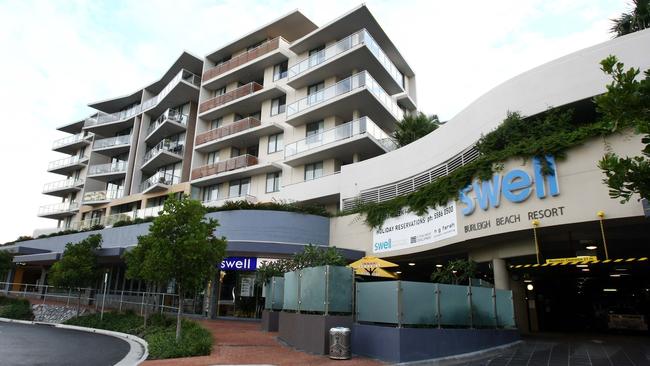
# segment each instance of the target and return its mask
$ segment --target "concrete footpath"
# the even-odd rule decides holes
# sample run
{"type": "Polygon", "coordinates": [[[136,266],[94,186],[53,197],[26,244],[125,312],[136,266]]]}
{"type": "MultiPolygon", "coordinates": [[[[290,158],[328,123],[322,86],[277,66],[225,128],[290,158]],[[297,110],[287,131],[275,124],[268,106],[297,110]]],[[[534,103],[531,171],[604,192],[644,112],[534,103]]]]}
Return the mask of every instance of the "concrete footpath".
{"type": "Polygon", "coordinates": [[[200,324],[210,331],[214,338],[212,355],[199,357],[146,361],[141,365],[148,366],[177,365],[182,366],[200,366],[237,364],[241,365],[248,364],[263,365],[294,366],[311,365],[365,366],[384,365],[378,361],[360,357],[355,357],[351,360],[339,361],[330,359],[326,356],[313,355],[298,351],[283,345],[276,340],[277,334],[259,331],[260,324],[256,322],[249,322],[218,320],[201,320],[200,324]]]}

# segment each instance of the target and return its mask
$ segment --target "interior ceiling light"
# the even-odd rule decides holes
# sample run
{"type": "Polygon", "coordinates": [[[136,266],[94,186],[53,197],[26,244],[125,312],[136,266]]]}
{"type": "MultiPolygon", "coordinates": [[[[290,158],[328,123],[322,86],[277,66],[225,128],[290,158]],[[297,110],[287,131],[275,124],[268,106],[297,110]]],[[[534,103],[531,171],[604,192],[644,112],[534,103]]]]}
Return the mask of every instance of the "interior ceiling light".
{"type": "Polygon", "coordinates": [[[588,265],[586,264],[579,264],[575,266],[578,268],[588,268],[588,265]]]}
{"type": "Polygon", "coordinates": [[[526,283],[532,283],[532,280],[527,279],[523,281],[526,283]]]}
{"type": "Polygon", "coordinates": [[[436,264],[437,269],[438,268],[442,268],[444,266],[441,264],[436,264]]]}
{"type": "Polygon", "coordinates": [[[603,291],[606,292],[617,292],[617,289],[615,288],[604,288],[603,291]]]}
{"type": "Polygon", "coordinates": [[[584,272],[588,272],[591,271],[587,268],[583,268],[582,271],[584,272]]]}
{"type": "Polygon", "coordinates": [[[597,249],[597,246],[593,245],[589,245],[585,247],[588,250],[593,250],[597,249]]]}
{"type": "Polygon", "coordinates": [[[399,271],[394,272],[397,274],[401,274],[403,272],[399,271]]]}
{"type": "Polygon", "coordinates": [[[409,262],[408,265],[411,266],[415,266],[415,263],[413,262],[409,262]]]}
{"type": "Polygon", "coordinates": [[[626,271],[629,269],[625,268],[617,268],[614,270],[619,271],[626,271]]]}
{"type": "Polygon", "coordinates": [[[610,277],[621,277],[621,274],[610,274],[610,277]]]}

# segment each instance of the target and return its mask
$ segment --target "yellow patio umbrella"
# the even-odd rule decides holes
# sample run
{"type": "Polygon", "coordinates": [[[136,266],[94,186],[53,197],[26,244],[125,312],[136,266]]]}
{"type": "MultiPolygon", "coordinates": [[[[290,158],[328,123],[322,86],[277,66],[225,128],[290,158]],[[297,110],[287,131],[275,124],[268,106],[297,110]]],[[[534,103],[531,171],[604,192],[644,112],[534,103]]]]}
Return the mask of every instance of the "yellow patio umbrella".
{"type": "Polygon", "coordinates": [[[366,256],[348,265],[348,267],[353,268],[356,274],[361,275],[380,277],[392,278],[396,278],[398,277],[394,274],[383,269],[386,268],[397,267],[400,265],[372,256],[366,256]]]}

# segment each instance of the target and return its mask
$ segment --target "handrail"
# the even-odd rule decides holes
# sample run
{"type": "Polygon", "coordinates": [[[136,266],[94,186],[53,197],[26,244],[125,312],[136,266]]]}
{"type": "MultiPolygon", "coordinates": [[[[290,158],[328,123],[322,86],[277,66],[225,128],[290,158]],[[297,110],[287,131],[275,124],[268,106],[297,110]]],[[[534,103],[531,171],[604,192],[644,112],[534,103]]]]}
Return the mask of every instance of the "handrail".
{"type": "Polygon", "coordinates": [[[123,135],[117,136],[96,140],[95,141],[93,146],[93,150],[122,145],[126,145],[130,144],[131,139],[131,135],[123,135]]]}
{"type": "Polygon", "coordinates": [[[80,204],[76,202],[60,202],[62,203],[51,204],[40,206],[38,214],[39,216],[57,213],[63,213],[71,211],[78,210],[80,204]]]}
{"type": "Polygon", "coordinates": [[[52,161],[48,164],[48,171],[51,170],[62,167],[69,166],[81,163],[83,159],[84,160],[88,159],[88,157],[86,156],[80,156],[77,155],[69,157],[52,161]]]}
{"type": "Polygon", "coordinates": [[[53,142],[52,149],[55,149],[68,145],[81,141],[83,141],[89,137],[93,135],[83,132],[76,134],[59,139],[58,139],[53,142]]]}
{"type": "Polygon", "coordinates": [[[108,173],[113,173],[126,171],[128,162],[126,161],[118,161],[114,162],[105,164],[91,165],[88,170],[88,175],[92,175],[108,173]]]}
{"type": "Polygon", "coordinates": [[[206,165],[196,168],[192,172],[191,179],[196,179],[225,172],[258,164],[258,157],[251,155],[245,154],[227,160],[206,165]]]}
{"type": "Polygon", "coordinates": [[[61,189],[79,186],[84,184],[84,179],[66,179],[47,183],[43,186],[43,193],[55,191],[61,189]]]}
{"type": "Polygon", "coordinates": [[[187,125],[188,118],[189,116],[178,111],[174,109],[169,108],[161,115],[154,121],[150,124],[147,130],[147,136],[151,135],[151,133],[155,130],[167,120],[175,122],[183,125],[187,125]]]}
{"type": "Polygon", "coordinates": [[[214,140],[215,140],[240,132],[256,127],[260,126],[261,122],[257,118],[251,117],[247,117],[231,123],[205,132],[198,135],[195,140],[195,144],[198,145],[214,140]]]}
{"type": "Polygon", "coordinates": [[[184,143],[180,142],[168,142],[163,140],[150,149],[146,151],[146,152],[143,158],[143,165],[149,161],[159,153],[165,151],[173,153],[182,156],[184,148],[184,143]]]}
{"type": "Polygon", "coordinates": [[[123,197],[124,193],[124,187],[118,189],[104,190],[98,191],[84,192],[82,200],[84,202],[105,201],[115,199],[123,197]]]}
{"type": "Polygon", "coordinates": [[[269,40],[250,50],[234,57],[229,60],[217,65],[216,66],[205,71],[202,76],[203,80],[208,80],[222,74],[246,63],[272,51],[279,48],[280,40],[283,37],[276,37],[276,38],[269,40]]]}
{"type": "Polygon", "coordinates": [[[237,99],[242,98],[263,89],[262,85],[256,82],[251,82],[224,94],[215,97],[207,100],[199,105],[199,114],[204,112],[222,105],[237,99]]]}
{"type": "Polygon", "coordinates": [[[140,192],[142,192],[154,185],[157,184],[171,185],[180,183],[180,177],[176,176],[171,173],[167,173],[157,172],[145,180],[140,184],[140,192]]]}

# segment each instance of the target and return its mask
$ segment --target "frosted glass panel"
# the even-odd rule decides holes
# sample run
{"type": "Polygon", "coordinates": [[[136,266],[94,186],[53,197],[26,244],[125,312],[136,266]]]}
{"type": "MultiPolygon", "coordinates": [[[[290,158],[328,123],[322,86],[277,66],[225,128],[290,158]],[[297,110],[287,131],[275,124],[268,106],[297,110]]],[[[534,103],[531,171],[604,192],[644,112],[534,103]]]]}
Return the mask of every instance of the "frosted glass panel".
{"type": "Polygon", "coordinates": [[[265,291],[264,291],[266,295],[265,300],[265,309],[280,310],[283,308],[284,288],[284,278],[280,277],[273,277],[270,282],[265,284],[265,291]]]}
{"type": "Polygon", "coordinates": [[[492,288],[482,287],[471,287],[472,295],[472,303],[473,325],[476,327],[496,327],[496,321],[494,311],[494,305],[492,296],[493,290],[492,288]]]}
{"type": "Polygon", "coordinates": [[[403,318],[402,323],[415,325],[418,324],[437,324],[436,313],[436,284],[430,283],[413,282],[401,281],[402,291],[402,306],[403,318]]]}
{"type": "Polygon", "coordinates": [[[325,273],[326,269],[323,265],[322,267],[316,267],[306,268],[301,270],[300,287],[300,297],[301,301],[300,308],[301,311],[308,311],[325,312],[325,292],[326,284],[325,273]]]}
{"type": "Polygon", "coordinates": [[[353,277],[353,270],[347,267],[329,266],[329,313],[352,313],[352,299],[353,277]]]}
{"type": "Polygon", "coordinates": [[[375,282],[357,283],[356,287],[357,291],[356,303],[357,311],[357,321],[366,322],[387,323],[398,324],[398,298],[397,293],[398,285],[398,281],[388,281],[386,282],[375,282]]]}
{"type": "Polygon", "coordinates": [[[297,272],[289,272],[285,273],[284,282],[283,307],[284,310],[298,310],[299,284],[299,277],[297,272]]]}
{"type": "Polygon", "coordinates": [[[470,326],[470,312],[468,298],[468,290],[466,286],[462,286],[439,284],[440,296],[440,325],[461,326],[470,326]]]}
{"type": "Polygon", "coordinates": [[[509,328],[516,328],[514,317],[514,313],[512,295],[512,291],[506,290],[496,290],[497,314],[498,319],[498,323],[500,327],[509,328]]]}

